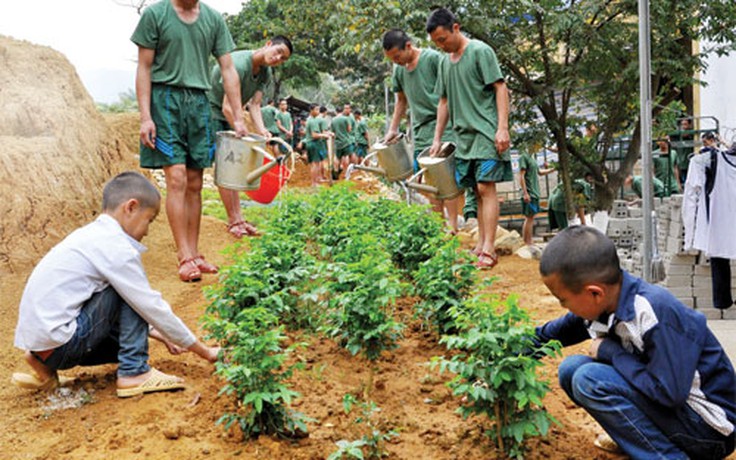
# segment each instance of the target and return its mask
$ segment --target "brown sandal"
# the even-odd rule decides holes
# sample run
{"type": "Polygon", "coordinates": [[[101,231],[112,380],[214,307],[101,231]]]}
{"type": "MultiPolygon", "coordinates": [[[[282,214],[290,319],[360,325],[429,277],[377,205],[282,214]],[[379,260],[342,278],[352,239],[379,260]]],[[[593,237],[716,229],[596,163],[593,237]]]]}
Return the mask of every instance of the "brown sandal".
{"type": "Polygon", "coordinates": [[[247,233],[243,227],[240,225],[244,223],[242,221],[237,221],[227,225],[227,231],[231,234],[237,238],[241,238],[247,233]]]}
{"type": "Polygon", "coordinates": [[[194,258],[185,258],[179,262],[179,268],[178,272],[181,281],[188,282],[198,281],[201,280],[202,273],[199,268],[194,258]]]}
{"type": "Polygon", "coordinates": [[[495,252],[491,254],[485,252],[481,252],[478,256],[478,260],[475,265],[477,269],[482,270],[488,270],[494,268],[498,263],[498,257],[495,252]],[[490,259],[490,261],[484,261],[484,259],[490,259]]]}
{"type": "Polygon", "coordinates": [[[197,268],[199,269],[201,273],[214,274],[218,273],[218,268],[217,266],[206,261],[203,255],[200,254],[193,258],[194,263],[195,263],[197,268]]]}

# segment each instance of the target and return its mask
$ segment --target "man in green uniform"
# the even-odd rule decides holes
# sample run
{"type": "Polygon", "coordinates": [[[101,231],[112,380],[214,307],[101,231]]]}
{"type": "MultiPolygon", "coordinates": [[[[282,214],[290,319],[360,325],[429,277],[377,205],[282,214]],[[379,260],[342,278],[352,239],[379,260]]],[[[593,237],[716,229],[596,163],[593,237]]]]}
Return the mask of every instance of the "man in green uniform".
{"type": "Polygon", "coordinates": [[[493,50],[483,42],[467,38],[460,30],[460,25],[452,12],[445,8],[438,8],[429,15],[426,29],[434,43],[447,54],[441,62],[437,82],[437,92],[440,97],[437,114],[437,124],[431,151],[434,156],[440,151],[443,133],[450,119],[458,146],[456,153],[456,180],[461,187],[474,189],[478,203],[479,239],[475,249],[478,255],[477,267],[482,270],[494,267],[498,262],[494,244],[499,214],[499,206],[495,183],[513,180],[509,151],[509,97],[508,90],[493,50]]]}
{"type": "MultiPolygon", "coordinates": [[[[232,57],[240,83],[241,100],[237,102],[239,106],[246,105],[257,134],[270,139],[271,134],[264,124],[261,110],[261,106],[264,88],[268,85],[272,77],[271,67],[277,66],[288,60],[292,53],[293,48],[289,39],[283,36],[276,36],[270,40],[262,47],[256,50],[246,50],[234,52],[232,57]]],[[[212,88],[207,94],[217,131],[228,130],[235,122],[232,104],[227,100],[223,99],[223,83],[220,68],[214,67],[211,73],[212,88]]],[[[233,236],[240,238],[245,235],[257,235],[257,229],[250,223],[245,221],[242,216],[238,191],[224,188],[217,187],[228,217],[227,229],[233,236]]]]}
{"type": "MultiPolygon", "coordinates": [[[[208,75],[208,57],[214,56],[223,78],[222,96],[236,104],[240,98],[238,76],[230,54],[235,46],[221,14],[197,0],[166,0],[151,5],[144,10],[131,39],[138,47],[138,64],[136,76],[136,90],[141,119],[140,136],[140,164],[142,168],[163,169],[167,186],[166,201],[166,212],[177,250],[180,280],[195,281],[201,279],[202,272],[214,274],[218,268],[207,262],[198,250],[203,169],[212,165],[215,137],[205,93],[210,87],[208,75]]],[[[232,126],[238,135],[246,134],[242,108],[236,105],[235,115],[237,122],[232,126]]]]}
{"type": "Polygon", "coordinates": [[[551,168],[540,169],[537,163],[536,153],[539,149],[538,144],[531,149],[532,153],[525,151],[520,155],[519,162],[520,184],[522,191],[522,213],[525,217],[522,229],[523,240],[527,246],[532,246],[532,241],[534,221],[535,215],[541,211],[539,200],[540,196],[539,189],[539,175],[543,176],[551,173],[555,170],[551,168]]]}
{"type": "MultiPolygon", "coordinates": [[[[642,188],[643,179],[642,176],[634,176],[630,174],[625,180],[624,184],[631,187],[632,191],[641,199],[643,195],[642,188]]],[[[652,177],[653,195],[657,198],[661,198],[666,196],[666,192],[664,184],[660,180],[655,177],[652,177]]]]}
{"type": "Polygon", "coordinates": [[[369,144],[368,129],[366,121],[362,116],[362,110],[356,109],[354,113],[356,122],[355,139],[356,154],[359,162],[366,156],[369,144]]]}
{"type": "MultiPolygon", "coordinates": [[[[293,135],[293,123],[291,114],[288,110],[288,104],[286,99],[281,99],[279,103],[279,108],[275,120],[278,131],[278,136],[288,144],[291,143],[293,135]]],[[[286,148],[281,144],[281,153],[287,153],[286,148]]]]}
{"type": "MultiPolygon", "coordinates": [[[[391,29],[383,35],[384,55],[394,63],[392,75],[392,89],[396,96],[396,102],[390,124],[383,143],[391,143],[399,133],[399,126],[408,109],[411,108],[412,116],[412,129],[414,148],[415,172],[419,169],[415,159],[420,153],[431,146],[437,122],[437,108],[439,97],[435,90],[441,54],[433,49],[415,47],[411,39],[402,29],[391,29]]],[[[458,199],[440,200],[429,197],[435,211],[443,215],[446,210],[448,224],[452,232],[457,232],[458,227],[457,218],[458,199]]],[[[443,136],[443,142],[455,140],[450,129],[443,136]]]]}
{"type": "MultiPolygon", "coordinates": [[[[269,99],[266,105],[261,108],[261,113],[264,126],[269,133],[271,138],[278,137],[279,131],[276,122],[276,115],[278,111],[274,105],[273,99],[269,99]]],[[[271,141],[269,140],[268,145],[272,155],[277,156],[279,151],[277,142],[271,141]]]]}
{"type": "Polygon", "coordinates": [[[321,180],[325,181],[329,180],[327,174],[331,174],[329,163],[329,154],[328,143],[332,142],[331,138],[332,138],[331,126],[331,122],[327,117],[327,108],[324,106],[320,106],[318,119],[320,120],[321,133],[330,133],[329,138],[319,140],[320,151],[320,155],[322,159],[320,169],[321,180]]]}
{"type": "Polygon", "coordinates": [[[335,155],[340,165],[333,165],[333,178],[337,178],[342,171],[347,169],[354,151],[354,147],[352,131],[354,121],[351,116],[351,108],[350,104],[345,104],[341,113],[333,119],[331,124],[332,130],[335,136],[335,155]]]}
{"type": "Polygon", "coordinates": [[[321,179],[321,163],[323,160],[320,152],[322,141],[326,140],[331,137],[331,133],[322,131],[322,124],[318,116],[320,107],[316,104],[310,104],[310,115],[306,122],[304,144],[307,151],[307,155],[310,172],[311,184],[314,187],[318,186],[321,179]]]}
{"type": "MultiPolygon", "coordinates": [[[[550,194],[548,204],[548,217],[550,229],[564,229],[569,226],[568,215],[565,198],[563,182],[560,181],[550,194]]],[[[591,198],[590,194],[592,190],[587,182],[581,179],[575,179],[572,185],[573,201],[576,206],[576,214],[580,220],[581,225],[586,225],[585,212],[585,207],[587,203],[591,198]]]]}
{"type": "Polygon", "coordinates": [[[679,169],[676,160],[671,153],[669,142],[669,138],[667,136],[657,140],[658,149],[652,153],[653,159],[652,158],[655,177],[664,184],[666,196],[674,194],[680,193],[679,169]]]}

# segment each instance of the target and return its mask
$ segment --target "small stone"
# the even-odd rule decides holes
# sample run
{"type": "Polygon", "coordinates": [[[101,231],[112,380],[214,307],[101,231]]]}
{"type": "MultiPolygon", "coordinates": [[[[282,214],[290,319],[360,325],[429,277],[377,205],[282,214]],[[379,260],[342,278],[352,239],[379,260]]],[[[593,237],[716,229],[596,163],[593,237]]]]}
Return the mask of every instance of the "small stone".
{"type": "Polygon", "coordinates": [[[165,438],[171,440],[175,440],[179,438],[180,434],[180,428],[177,426],[172,426],[174,427],[170,427],[164,428],[162,432],[165,438]]]}

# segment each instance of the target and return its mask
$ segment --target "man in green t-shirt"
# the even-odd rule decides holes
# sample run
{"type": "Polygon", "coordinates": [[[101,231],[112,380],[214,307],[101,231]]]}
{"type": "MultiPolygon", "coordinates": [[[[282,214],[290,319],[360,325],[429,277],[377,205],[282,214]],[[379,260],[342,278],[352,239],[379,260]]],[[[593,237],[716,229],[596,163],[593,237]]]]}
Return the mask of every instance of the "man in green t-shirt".
{"type": "MultiPolygon", "coordinates": [[[[412,110],[412,131],[415,172],[419,169],[416,159],[421,152],[432,146],[437,120],[437,106],[440,99],[435,90],[441,54],[435,50],[416,47],[409,36],[401,29],[391,29],[383,35],[384,55],[394,63],[392,74],[392,89],[396,96],[394,110],[388,130],[384,138],[384,143],[390,143],[399,133],[399,126],[408,109],[412,110]]],[[[440,200],[430,196],[430,201],[435,211],[441,214],[446,212],[448,224],[452,232],[456,233],[458,229],[458,199],[440,200]]],[[[454,141],[452,130],[446,130],[442,142],[454,141]]]]}
{"type": "Polygon", "coordinates": [[[321,139],[319,141],[320,155],[322,159],[320,169],[321,181],[327,181],[328,179],[327,174],[331,174],[329,163],[329,151],[328,144],[333,142],[334,135],[331,131],[331,120],[327,118],[327,108],[324,106],[320,106],[318,118],[320,122],[321,132],[330,134],[329,138],[321,139]]]}
{"type": "Polygon", "coordinates": [[[671,153],[669,138],[666,136],[657,140],[658,150],[652,152],[652,160],[655,177],[664,184],[666,197],[675,194],[680,193],[679,169],[676,160],[671,153]]]}
{"type": "Polygon", "coordinates": [[[311,185],[314,187],[318,186],[321,179],[321,164],[323,160],[320,151],[321,145],[321,141],[328,140],[332,135],[332,133],[324,131],[319,116],[319,105],[315,104],[310,104],[310,114],[306,122],[304,140],[303,138],[304,145],[307,151],[307,156],[310,172],[311,185]]]}
{"type": "Polygon", "coordinates": [[[351,161],[351,157],[354,152],[354,144],[352,132],[353,128],[354,120],[351,116],[351,104],[344,104],[342,112],[332,120],[331,128],[335,136],[335,155],[338,160],[339,165],[333,165],[333,178],[337,178],[342,171],[346,170],[351,161]]]}
{"type": "MultiPolygon", "coordinates": [[[[293,135],[293,123],[291,114],[288,110],[288,103],[286,99],[281,99],[279,103],[279,108],[275,120],[278,131],[278,136],[288,144],[291,143],[293,135]]],[[[281,149],[282,153],[286,153],[286,148],[281,144],[281,149]]]]}
{"type": "MultiPolygon", "coordinates": [[[[638,198],[642,198],[643,194],[642,188],[643,182],[643,176],[634,176],[629,174],[625,180],[624,185],[630,186],[633,192],[636,194],[638,198]]],[[[666,196],[666,192],[664,184],[660,180],[655,177],[652,177],[652,181],[653,193],[654,197],[658,198],[662,198],[666,196]]]]}
{"type": "Polygon", "coordinates": [[[355,146],[356,148],[355,153],[360,162],[366,155],[368,150],[369,142],[368,129],[366,121],[362,116],[362,111],[357,108],[354,112],[356,122],[355,137],[355,146]]]}
{"type": "MultiPolygon", "coordinates": [[[[180,280],[189,282],[201,279],[202,273],[217,273],[217,267],[207,262],[198,250],[199,226],[201,215],[201,194],[203,169],[212,165],[215,137],[205,93],[210,87],[208,75],[208,57],[214,56],[224,80],[223,96],[236,104],[240,98],[237,73],[230,54],[235,46],[222,16],[207,5],[196,0],[166,0],[148,6],[143,12],[131,39],[138,47],[138,64],[136,76],[136,91],[140,114],[140,164],[142,168],[163,169],[166,182],[166,212],[177,250],[180,280]]],[[[238,106],[235,112],[237,121],[233,127],[238,135],[246,134],[242,108],[238,106]]]]}
{"type": "Polygon", "coordinates": [[[541,211],[539,201],[540,197],[539,188],[539,176],[543,176],[551,173],[555,170],[551,168],[546,168],[540,169],[537,162],[536,155],[540,147],[536,145],[531,149],[531,153],[526,151],[522,153],[519,159],[519,179],[522,192],[522,213],[525,217],[522,229],[523,240],[527,246],[532,246],[532,241],[534,221],[535,215],[541,211]]]}
{"type": "MultiPolygon", "coordinates": [[[[548,217],[550,229],[564,229],[568,227],[568,213],[565,198],[564,185],[561,180],[550,194],[548,201],[548,217]]],[[[581,225],[586,225],[585,212],[586,205],[591,201],[592,195],[592,189],[589,183],[582,179],[577,179],[573,181],[571,188],[573,196],[573,201],[576,207],[575,212],[580,221],[581,225]]]]}
{"type": "Polygon", "coordinates": [[[440,64],[436,90],[440,98],[437,113],[437,125],[430,153],[436,155],[441,149],[443,132],[451,119],[458,147],[456,151],[456,178],[460,187],[474,189],[478,204],[479,240],[474,250],[478,255],[477,269],[490,269],[499,262],[495,250],[495,238],[499,215],[499,206],[495,183],[513,180],[509,149],[509,93],[494,52],[486,43],[468,38],[460,31],[460,25],[452,12],[445,8],[438,8],[429,15],[426,29],[434,43],[447,54],[440,64]]]}
{"type": "MultiPolygon", "coordinates": [[[[261,108],[263,92],[272,79],[272,72],[271,68],[279,65],[289,59],[293,51],[291,41],[286,37],[278,35],[272,38],[262,47],[256,50],[247,50],[237,51],[232,54],[232,58],[240,83],[240,96],[239,107],[245,105],[255,128],[256,133],[267,138],[271,138],[271,134],[264,124],[261,108]]],[[[211,80],[212,88],[207,94],[214,122],[217,131],[229,130],[235,121],[232,104],[228,100],[223,98],[223,79],[218,67],[213,67],[211,74],[211,80]]],[[[228,217],[227,229],[234,237],[241,238],[245,235],[257,235],[257,230],[253,224],[245,221],[242,216],[238,191],[221,187],[217,187],[228,217]]]]}
{"type": "MultiPolygon", "coordinates": [[[[273,99],[269,99],[266,104],[266,105],[261,108],[261,114],[264,126],[269,133],[271,138],[278,137],[279,131],[276,122],[276,114],[278,113],[278,109],[274,105],[273,99]]],[[[275,157],[279,152],[278,143],[270,140],[267,144],[271,152],[275,157]]]]}

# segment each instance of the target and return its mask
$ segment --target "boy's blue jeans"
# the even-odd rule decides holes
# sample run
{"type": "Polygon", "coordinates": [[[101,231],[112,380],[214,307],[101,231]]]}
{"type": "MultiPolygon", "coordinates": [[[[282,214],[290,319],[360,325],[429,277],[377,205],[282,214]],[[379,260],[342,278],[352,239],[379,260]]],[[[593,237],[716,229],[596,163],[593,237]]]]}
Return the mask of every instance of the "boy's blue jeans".
{"type": "Polygon", "coordinates": [[[721,459],[734,450],[734,433],[729,437],[725,437],[706,424],[704,420],[687,405],[676,409],[664,407],[652,401],[635,389],[610,365],[598,362],[587,356],[574,355],[565,359],[560,366],[558,373],[560,385],[574,402],[590,413],[603,428],[632,459],[721,459]]]}
{"type": "Polygon", "coordinates": [[[148,341],[149,325],[119,295],[111,286],[106,289],[93,295],[83,306],[77,319],[77,328],[71,339],[65,344],[57,348],[42,362],[52,369],[67,369],[77,366],[87,366],[111,363],[118,363],[117,375],[120,377],[140,375],[150,370],[148,363],[148,341]]]}

